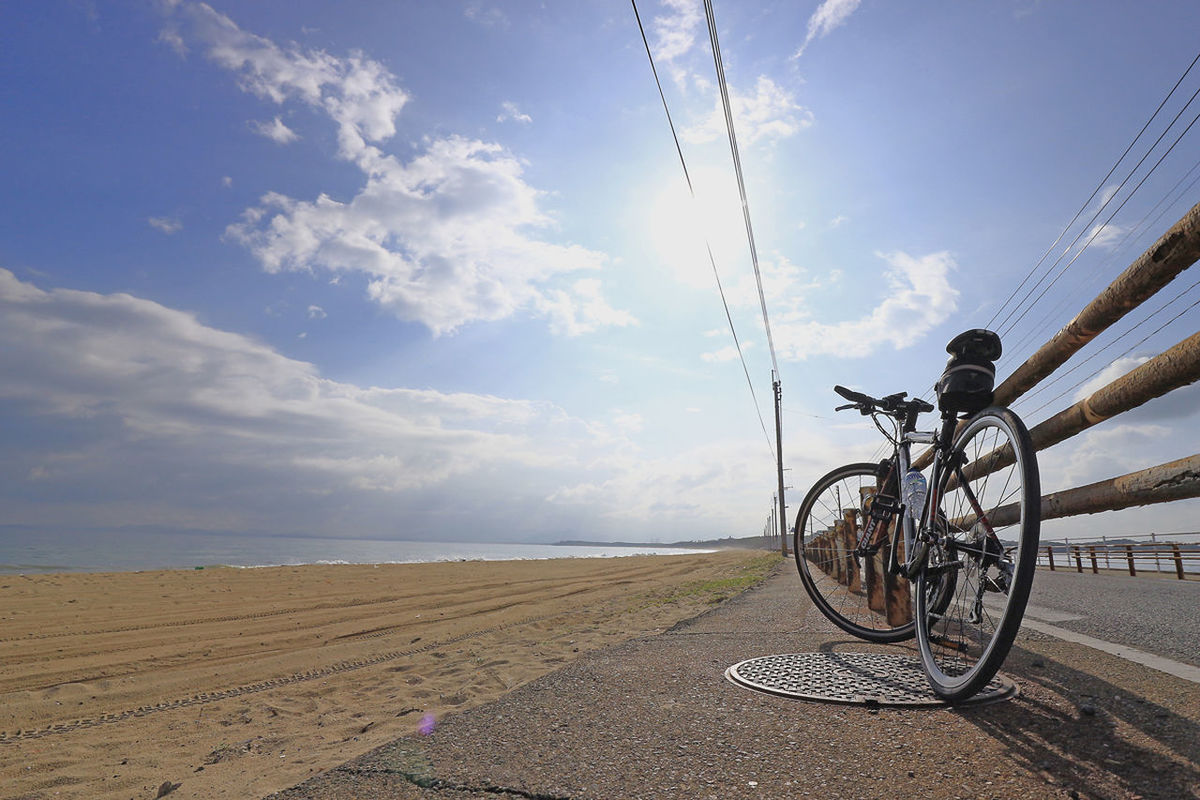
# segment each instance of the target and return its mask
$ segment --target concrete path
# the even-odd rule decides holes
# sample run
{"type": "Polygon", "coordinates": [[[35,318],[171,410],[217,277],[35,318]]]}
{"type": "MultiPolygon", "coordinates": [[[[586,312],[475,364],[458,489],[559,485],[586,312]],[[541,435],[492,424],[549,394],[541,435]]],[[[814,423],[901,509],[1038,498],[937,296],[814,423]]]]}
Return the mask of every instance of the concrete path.
{"type": "Polygon", "coordinates": [[[432,735],[405,737],[285,792],[272,795],[273,800],[413,800],[477,798],[828,798],[1200,798],[1200,685],[1039,631],[1023,631],[1003,671],[1020,685],[1021,696],[995,705],[955,709],[870,708],[802,701],[756,693],[730,683],[723,675],[729,665],[763,655],[803,652],[889,652],[916,655],[910,646],[874,646],[843,635],[812,608],[792,567],[785,565],[766,584],[666,633],[595,652],[492,703],[441,720],[432,735]]]}

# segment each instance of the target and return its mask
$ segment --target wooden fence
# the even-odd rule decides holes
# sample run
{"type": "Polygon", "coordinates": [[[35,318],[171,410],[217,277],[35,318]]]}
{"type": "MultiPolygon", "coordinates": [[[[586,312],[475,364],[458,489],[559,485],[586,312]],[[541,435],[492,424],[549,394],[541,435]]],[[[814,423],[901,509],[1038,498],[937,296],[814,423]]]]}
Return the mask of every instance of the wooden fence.
{"type": "MultiPolygon", "coordinates": [[[[1196,205],[995,389],[995,403],[1008,406],[1043,381],[1081,349],[1200,260],[1200,204],[1196,205]]],[[[1030,431],[1035,450],[1043,450],[1169,392],[1200,381],[1200,332],[1196,332],[1167,350],[1040,423],[1030,431]]],[[[1042,496],[1040,509],[1045,520],[1200,497],[1200,452],[1169,462],[1083,486],[1042,496]]],[[[906,586],[894,584],[885,570],[865,569],[862,577],[849,575],[853,567],[845,560],[837,578],[850,589],[850,580],[861,581],[868,598],[908,593],[906,586]]],[[[1148,553],[1161,559],[1169,557],[1181,578],[1189,571],[1184,567],[1200,557],[1200,553],[1185,549],[1157,548],[1154,552],[1135,544],[1132,550],[1120,550],[1130,574],[1137,574],[1135,560],[1148,553]]],[[[976,475],[1012,464],[1012,453],[1002,449],[977,459],[966,471],[976,475]]],[[[1105,545],[1089,545],[1090,551],[1077,546],[1072,557],[1079,572],[1088,564],[1097,573],[1099,556],[1114,557],[1105,545]]],[[[817,547],[845,547],[847,523],[842,523],[842,530],[829,531],[817,547]]],[[[990,515],[994,525],[1010,524],[1015,508],[1002,507],[990,515]]],[[[915,457],[913,467],[924,468],[932,462],[932,450],[915,457]]],[[[891,606],[876,608],[880,613],[901,614],[899,598],[893,611],[891,606]]],[[[1053,548],[1046,555],[1054,558],[1053,548]]]]}

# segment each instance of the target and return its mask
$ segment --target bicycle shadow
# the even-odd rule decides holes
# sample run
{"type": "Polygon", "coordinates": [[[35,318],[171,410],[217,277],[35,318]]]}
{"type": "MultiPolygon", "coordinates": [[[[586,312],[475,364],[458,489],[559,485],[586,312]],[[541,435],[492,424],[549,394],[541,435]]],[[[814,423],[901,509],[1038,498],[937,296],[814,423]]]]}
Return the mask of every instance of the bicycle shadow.
{"type": "Polygon", "coordinates": [[[955,712],[1004,746],[1016,764],[1059,786],[1071,797],[1157,799],[1200,798],[1200,693],[1195,686],[1165,675],[1149,685],[1131,679],[1126,687],[1118,685],[1039,652],[1014,645],[1002,670],[1020,684],[1019,698],[995,705],[957,708],[955,712]],[[1167,706],[1177,704],[1183,714],[1167,706]]]}

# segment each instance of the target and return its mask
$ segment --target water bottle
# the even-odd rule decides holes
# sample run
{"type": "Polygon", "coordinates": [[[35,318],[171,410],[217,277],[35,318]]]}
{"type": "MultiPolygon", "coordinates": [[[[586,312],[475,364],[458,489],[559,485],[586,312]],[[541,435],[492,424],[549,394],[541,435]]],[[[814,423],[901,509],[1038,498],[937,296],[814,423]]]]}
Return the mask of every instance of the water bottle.
{"type": "Polygon", "coordinates": [[[927,492],[927,481],[923,474],[915,469],[910,469],[905,475],[902,485],[902,498],[906,508],[906,512],[912,520],[919,522],[927,492]]]}

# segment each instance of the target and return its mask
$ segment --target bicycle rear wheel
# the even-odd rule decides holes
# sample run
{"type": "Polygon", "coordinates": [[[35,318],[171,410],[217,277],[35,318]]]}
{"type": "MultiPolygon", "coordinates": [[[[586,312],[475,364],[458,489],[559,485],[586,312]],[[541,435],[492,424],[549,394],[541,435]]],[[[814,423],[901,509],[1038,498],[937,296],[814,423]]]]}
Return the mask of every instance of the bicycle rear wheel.
{"type": "Polygon", "coordinates": [[[938,541],[930,545],[927,561],[917,577],[915,608],[918,648],[931,686],[937,695],[952,702],[968,699],[980,691],[994,676],[1005,659],[1019,629],[1033,581],[1040,524],[1040,483],[1036,459],[1027,429],[1017,416],[1006,408],[991,407],[974,416],[956,439],[939,489],[938,541]],[[953,588],[948,597],[924,590],[935,584],[953,588]]]}
{"type": "MultiPolygon", "coordinates": [[[[798,513],[794,533],[794,557],[805,589],[819,610],[839,628],[857,637],[873,642],[896,642],[911,638],[915,631],[910,617],[897,624],[890,623],[881,606],[873,611],[867,591],[867,571],[877,569],[868,556],[854,551],[878,488],[878,463],[853,463],[835,469],[819,480],[807,494],[798,513]]],[[[879,526],[879,541],[885,540],[890,529],[886,521],[879,526]]]]}

